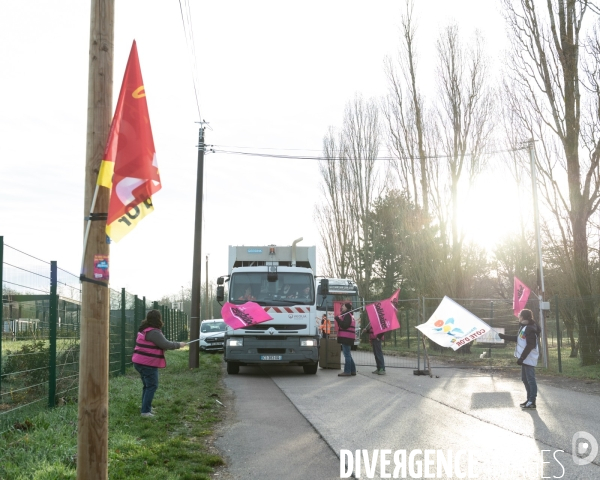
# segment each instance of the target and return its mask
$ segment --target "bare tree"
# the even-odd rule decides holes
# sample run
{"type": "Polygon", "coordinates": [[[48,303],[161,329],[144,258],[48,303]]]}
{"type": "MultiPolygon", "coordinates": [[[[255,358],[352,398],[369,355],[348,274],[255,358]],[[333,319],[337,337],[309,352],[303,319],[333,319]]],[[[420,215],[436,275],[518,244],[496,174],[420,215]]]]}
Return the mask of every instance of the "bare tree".
{"type": "MultiPolygon", "coordinates": [[[[513,104],[521,113],[523,131],[534,137],[536,125],[542,125],[544,130],[539,138],[544,140],[538,151],[538,168],[553,192],[545,197],[557,199],[557,205],[567,214],[569,229],[563,229],[567,243],[572,245],[573,273],[578,292],[582,300],[577,315],[579,327],[581,360],[583,365],[598,363],[598,327],[594,312],[589,265],[589,249],[587,237],[587,227],[590,217],[598,207],[600,182],[599,174],[600,144],[597,132],[600,121],[599,103],[600,92],[597,88],[597,74],[600,64],[596,31],[586,40],[581,39],[581,29],[589,4],[587,0],[555,0],[537,1],[542,9],[536,10],[536,0],[503,0],[505,14],[511,34],[512,48],[507,68],[516,88],[506,93],[513,96],[513,104]],[[551,134],[556,142],[546,149],[545,145],[551,134]]],[[[558,221],[562,216],[554,214],[558,221]]]]}
{"type": "Polygon", "coordinates": [[[352,235],[350,212],[350,191],[345,187],[349,184],[347,164],[344,160],[343,147],[343,138],[330,129],[323,142],[323,149],[325,160],[320,162],[319,167],[323,182],[321,186],[322,196],[322,203],[317,205],[315,217],[318,225],[322,244],[324,248],[322,258],[324,265],[324,274],[331,277],[346,278],[350,276],[350,258],[352,235]]]}
{"type": "Polygon", "coordinates": [[[357,95],[354,100],[347,106],[344,119],[343,133],[344,143],[344,154],[347,164],[349,182],[346,186],[350,196],[349,208],[354,236],[352,262],[355,279],[364,298],[371,298],[369,293],[373,268],[372,233],[373,232],[371,214],[373,203],[383,190],[378,177],[377,158],[379,152],[380,140],[379,110],[375,100],[366,101],[357,95]]]}
{"type": "Polygon", "coordinates": [[[365,100],[358,94],[346,107],[341,133],[337,137],[331,129],[324,141],[324,155],[326,159],[320,163],[320,169],[324,182],[322,189],[323,195],[323,203],[317,207],[316,215],[325,252],[325,274],[352,278],[356,281],[363,296],[368,299],[373,267],[371,212],[374,200],[382,192],[377,159],[379,148],[379,116],[377,103],[373,100],[365,100]]]}
{"type": "Polygon", "coordinates": [[[415,40],[416,34],[416,27],[413,15],[414,5],[412,1],[407,0],[405,13],[401,16],[402,44],[397,68],[389,57],[385,63],[385,70],[389,84],[389,92],[384,101],[383,113],[387,124],[388,137],[387,142],[389,150],[397,157],[396,165],[400,186],[409,195],[408,200],[421,208],[425,219],[429,212],[429,194],[427,137],[428,133],[425,109],[417,78],[417,57],[415,40]]]}
{"type": "Polygon", "coordinates": [[[436,108],[436,125],[442,158],[438,159],[440,163],[445,161],[444,168],[448,175],[441,176],[449,181],[444,185],[449,192],[437,202],[441,209],[437,213],[439,217],[444,217],[444,211],[450,204],[450,238],[452,265],[451,281],[447,284],[447,289],[453,296],[463,297],[465,293],[465,277],[463,273],[463,241],[466,234],[461,231],[459,223],[459,190],[469,190],[485,164],[485,151],[491,143],[491,135],[494,123],[492,120],[494,111],[492,91],[488,86],[488,69],[483,47],[483,39],[477,31],[468,48],[461,43],[458,26],[450,25],[442,31],[436,43],[438,58],[437,76],[439,93],[436,108]]]}

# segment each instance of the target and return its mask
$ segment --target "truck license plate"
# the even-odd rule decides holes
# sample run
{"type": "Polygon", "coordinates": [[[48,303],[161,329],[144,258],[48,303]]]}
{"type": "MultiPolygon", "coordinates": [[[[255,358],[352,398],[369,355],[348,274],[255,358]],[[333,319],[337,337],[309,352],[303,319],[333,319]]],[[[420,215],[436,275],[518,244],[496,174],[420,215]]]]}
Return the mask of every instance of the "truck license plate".
{"type": "Polygon", "coordinates": [[[262,360],[267,360],[265,361],[272,360],[282,360],[282,356],[274,355],[261,355],[260,358],[262,360]]]}

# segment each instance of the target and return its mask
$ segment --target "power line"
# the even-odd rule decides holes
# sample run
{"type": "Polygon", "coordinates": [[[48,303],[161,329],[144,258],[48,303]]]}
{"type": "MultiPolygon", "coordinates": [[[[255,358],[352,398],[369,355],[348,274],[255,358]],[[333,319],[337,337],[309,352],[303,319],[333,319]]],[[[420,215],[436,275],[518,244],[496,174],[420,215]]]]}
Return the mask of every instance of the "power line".
{"type": "MultiPolygon", "coordinates": [[[[273,158],[293,160],[333,161],[347,161],[352,159],[348,157],[329,157],[319,156],[297,155],[272,154],[260,152],[246,152],[229,150],[211,149],[211,152],[232,155],[250,156],[254,157],[273,158]]],[[[484,152],[478,155],[484,156],[495,155],[505,153],[512,153],[522,151],[524,148],[514,148],[488,152],[484,152]]],[[[373,160],[378,161],[390,161],[402,159],[410,159],[411,157],[397,157],[387,156],[385,157],[378,157],[373,160]]],[[[424,157],[429,160],[452,158],[452,155],[428,155],[424,157]]],[[[464,156],[469,157],[473,155],[473,154],[468,153],[464,156]]],[[[416,156],[412,158],[418,159],[420,157],[416,156]]],[[[214,145],[210,145],[212,148],[214,145]]]]}
{"type": "Polygon", "coordinates": [[[194,91],[198,113],[198,119],[201,120],[202,118],[200,110],[199,94],[198,65],[195,47],[195,42],[193,33],[191,12],[189,4],[189,0],[179,0],[180,10],[186,44],[190,58],[190,66],[194,91]]]}

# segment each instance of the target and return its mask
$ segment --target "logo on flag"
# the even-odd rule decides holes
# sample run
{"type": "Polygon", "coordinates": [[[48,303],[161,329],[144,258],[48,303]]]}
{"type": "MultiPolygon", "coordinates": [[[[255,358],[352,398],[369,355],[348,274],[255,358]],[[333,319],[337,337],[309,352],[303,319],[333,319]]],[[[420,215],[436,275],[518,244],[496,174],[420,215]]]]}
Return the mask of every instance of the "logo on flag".
{"type": "Polygon", "coordinates": [[[248,302],[238,305],[227,302],[222,306],[221,314],[224,322],[234,330],[258,324],[273,319],[260,305],[254,302],[248,302]]]}
{"type": "Polygon", "coordinates": [[[476,316],[446,296],[427,322],[416,327],[420,331],[431,340],[443,347],[449,347],[456,350],[462,346],[479,338],[492,328],[476,316]]]}
{"type": "Polygon", "coordinates": [[[118,241],[133,229],[141,219],[153,211],[151,196],[161,189],[161,185],[143,81],[138,56],[135,40],[132,46],[123,81],[98,177],[97,184],[111,189],[106,231],[112,241],[118,241]]]}
{"type": "Polygon", "coordinates": [[[388,299],[370,304],[365,307],[374,335],[376,335],[400,328],[400,325],[397,318],[397,306],[400,290],[398,290],[388,299]]]}
{"type": "Polygon", "coordinates": [[[520,313],[524,308],[527,303],[531,290],[515,276],[514,279],[513,307],[514,315],[518,317],[520,313]]]}

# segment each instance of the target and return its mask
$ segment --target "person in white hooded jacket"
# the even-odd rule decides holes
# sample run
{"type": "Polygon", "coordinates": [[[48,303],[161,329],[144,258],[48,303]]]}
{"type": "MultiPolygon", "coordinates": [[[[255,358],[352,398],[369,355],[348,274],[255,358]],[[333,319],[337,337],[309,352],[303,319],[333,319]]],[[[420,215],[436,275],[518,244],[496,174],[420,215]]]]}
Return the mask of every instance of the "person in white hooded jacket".
{"type": "Polygon", "coordinates": [[[539,328],[534,320],[532,311],[528,309],[523,309],[519,315],[519,320],[520,328],[516,336],[512,336],[503,334],[498,334],[501,339],[516,342],[514,355],[517,359],[517,364],[521,366],[522,372],[522,380],[525,386],[527,394],[527,400],[519,405],[525,409],[536,409],[537,385],[535,375],[535,368],[539,356],[538,343],[539,328]]]}

